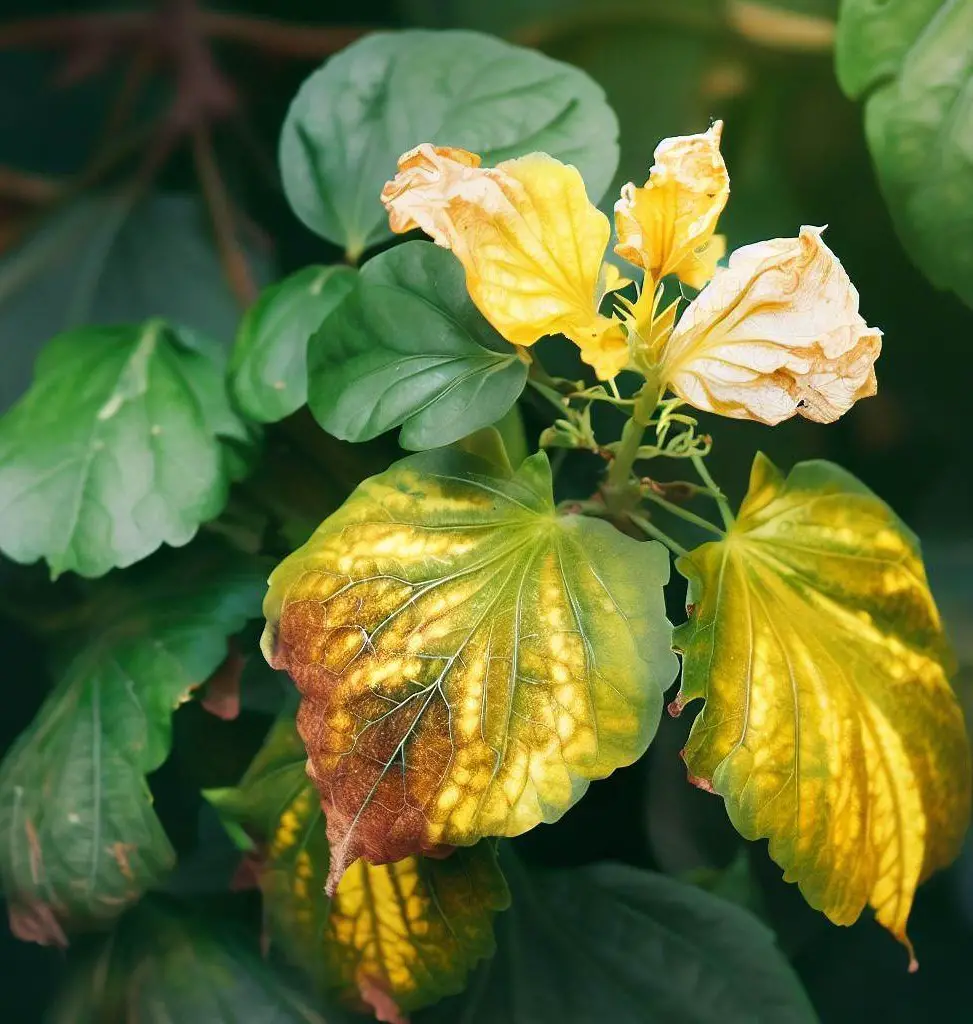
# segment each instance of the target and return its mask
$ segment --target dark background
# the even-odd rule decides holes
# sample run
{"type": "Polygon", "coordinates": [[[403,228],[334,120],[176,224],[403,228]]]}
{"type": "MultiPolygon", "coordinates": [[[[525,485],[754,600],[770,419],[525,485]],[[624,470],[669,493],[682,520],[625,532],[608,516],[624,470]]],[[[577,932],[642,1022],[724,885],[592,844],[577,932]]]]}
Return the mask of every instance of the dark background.
{"type": "MultiPolygon", "coordinates": [[[[714,116],[725,118],[724,148],[733,192],[722,226],[732,246],[795,232],[801,223],[830,225],[826,236],[861,293],[862,313],[885,332],[879,392],[829,428],[793,421],[774,429],[720,421],[711,467],[733,498],[741,496],[754,450],[761,448],[785,468],[805,457],[838,460],[889,501],[923,539],[931,578],[961,660],[960,693],[969,707],[964,680],[973,674],[973,480],[969,415],[973,360],[973,311],[929,286],[896,239],[865,149],[859,108],[838,91],[827,46],[801,50],[730,28],[710,14],[716,1],[585,3],[581,0],[315,0],[249,0],[220,7],[228,13],[318,27],[319,32],[259,33],[250,41],[216,40],[212,46],[220,87],[199,73],[191,4],[172,3],[165,24],[172,30],[122,128],[117,99],[141,58],[130,41],[119,45],[108,23],[11,30],[14,19],[98,10],[94,4],[4,3],[0,23],[0,410],[23,393],[39,345],[67,325],[169,316],[231,342],[240,310],[256,287],[307,263],[336,261],[341,255],[291,216],[276,180],[276,137],[288,103],[303,77],[354,32],[319,31],[350,26],[471,26],[501,32],[583,67],[603,84],[621,119],[623,149],[618,181],[643,180],[660,137],[702,130],[714,116]],[[156,151],[176,95],[187,124],[204,124],[215,155],[219,185],[178,133],[167,152],[156,151]],[[230,203],[232,228],[214,235],[211,206],[223,196],[230,203]],[[106,170],[97,166],[114,148],[123,152],[106,170]]],[[[905,952],[870,919],[840,930],[804,905],[795,887],[785,885],[760,844],[743,851],[749,862],[722,884],[767,916],[825,1022],[969,1020],[973,1000],[973,851],[920,889],[909,930],[922,968],[910,977],[905,952]]],[[[537,829],[520,845],[528,857],[551,864],[576,864],[609,857],[673,872],[726,867],[742,850],[717,800],[688,786],[677,754],[689,722],[666,720],[647,758],[592,790],[556,827],[537,829]]],[[[63,970],[64,954],[19,942],[0,932],[0,1019],[18,1024],[39,1020],[63,970]]],[[[0,742],[5,747],[29,721],[45,694],[44,645],[9,616],[0,619],[4,698],[0,742]]],[[[190,771],[182,754],[204,726],[189,705],[176,715],[176,755],[153,782],[159,809],[178,845],[200,847],[195,811],[171,795],[190,771]]],[[[247,764],[267,721],[255,711],[230,724],[206,722],[206,765],[191,767],[211,784],[232,782],[247,764]]],[[[788,6],[833,18],[836,1],[790,0],[788,6]]],[[[584,487],[586,469],[580,463],[562,476],[561,487],[584,487]]],[[[531,441],[545,424],[543,411],[524,409],[531,441]]]]}

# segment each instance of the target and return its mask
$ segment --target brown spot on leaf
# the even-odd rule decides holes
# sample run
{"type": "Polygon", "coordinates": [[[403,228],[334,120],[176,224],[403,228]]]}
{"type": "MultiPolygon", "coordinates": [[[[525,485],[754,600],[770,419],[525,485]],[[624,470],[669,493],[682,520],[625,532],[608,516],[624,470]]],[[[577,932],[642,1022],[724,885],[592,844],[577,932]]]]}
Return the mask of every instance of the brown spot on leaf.
{"type": "Polygon", "coordinates": [[[136,850],[136,845],[125,843],[119,841],[114,843],[109,849],[110,853],[116,861],[123,876],[130,880],[134,880],[134,876],[128,858],[128,852],[136,850]]]}
{"type": "Polygon", "coordinates": [[[67,937],[52,907],[46,903],[30,901],[32,902],[11,903],[8,907],[8,915],[11,932],[21,941],[34,942],[43,946],[55,946],[65,950],[69,944],[67,937]]]}

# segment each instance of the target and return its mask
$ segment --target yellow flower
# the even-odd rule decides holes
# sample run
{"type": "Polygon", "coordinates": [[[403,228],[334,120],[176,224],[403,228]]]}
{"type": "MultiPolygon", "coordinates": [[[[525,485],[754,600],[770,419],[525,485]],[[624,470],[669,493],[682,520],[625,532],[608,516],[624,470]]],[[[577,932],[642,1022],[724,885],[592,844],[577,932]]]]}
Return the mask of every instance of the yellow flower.
{"type": "Polygon", "coordinates": [[[881,331],[869,327],[858,311],[858,294],[836,256],[820,239],[822,229],[804,226],[798,238],[774,240],[750,245],[735,251],[728,264],[686,309],[663,350],[660,379],[690,405],[727,416],[774,424],[797,414],[821,423],[834,421],[859,399],[876,393],[874,363],[881,350],[881,331]]]}
{"type": "Polygon", "coordinates": [[[722,122],[716,121],[707,132],[664,140],[657,148],[648,180],[639,188],[627,183],[615,207],[616,253],[645,271],[638,299],[617,295],[612,317],[598,312],[604,297],[630,284],[604,257],[611,233],[608,219],[589,202],[578,170],[538,152],[484,169],[477,154],[424,143],[400,157],[398,173],[381,192],[394,232],[419,228],[456,255],[464,267],[469,295],[486,318],[511,343],[528,347],[545,335],[561,333],[574,342],[600,379],[609,379],[628,366],[641,372],[698,409],[773,424],[795,415],[826,423],[845,413],[857,399],[876,393],[874,363],[881,349],[881,332],[868,326],[858,311],[858,295],[837,258],[820,239],[821,229],[802,227],[799,238],[774,240],[744,247],[733,254],[726,269],[716,267],[725,252],[725,240],[714,232],[729,195],[729,178],[720,150],[722,122]],[[701,291],[676,322],[679,302],[664,304],[662,279],[670,275],[701,291]]]}
{"type": "Polygon", "coordinates": [[[579,171],[540,152],[482,169],[479,157],[466,151],[437,147],[426,143],[400,157],[398,175],[383,188],[382,200],[389,212],[392,231],[401,232],[420,227],[438,244],[453,251],[464,267],[470,296],[488,321],[511,343],[528,347],[545,335],[563,333],[580,347],[582,357],[603,378],[614,376],[628,362],[628,345],[621,323],[598,313],[603,256],[611,234],[608,219],[589,202],[579,171]]]}
{"type": "Polygon", "coordinates": [[[615,206],[616,254],[645,270],[655,283],[668,274],[676,274],[681,281],[694,288],[701,288],[713,275],[717,263],[725,254],[725,238],[714,235],[717,222],[729,196],[729,178],[719,147],[723,122],[718,121],[705,133],[664,140],[656,149],[648,181],[639,189],[631,183],[625,185],[615,206]]]}

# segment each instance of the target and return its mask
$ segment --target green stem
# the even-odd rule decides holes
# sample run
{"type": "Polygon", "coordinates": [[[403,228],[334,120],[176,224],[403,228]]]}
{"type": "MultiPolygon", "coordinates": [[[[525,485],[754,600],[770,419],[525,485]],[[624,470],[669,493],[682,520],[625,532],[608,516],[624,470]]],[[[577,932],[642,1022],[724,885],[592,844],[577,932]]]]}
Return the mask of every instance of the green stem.
{"type": "Polygon", "coordinates": [[[678,556],[685,556],[689,552],[647,519],[629,511],[628,517],[633,524],[647,535],[659,541],[678,556]]]}
{"type": "Polygon", "coordinates": [[[724,536],[724,532],[707,520],[686,509],[685,509],[650,491],[643,491],[643,497],[666,509],[669,513],[682,519],[700,528],[722,537],[724,536]]]}
{"type": "Polygon", "coordinates": [[[694,454],[691,459],[693,465],[703,482],[707,487],[716,501],[725,526],[727,530],[731,529],[734,523],[734,517],[724,494],[715,482],[709,472],[702,457],[694,454]]]}
{"type": "Polygon", "coordinates": [[[635,462],[638,456],[640,446],[646,428],[631,418],[626,422],[622,432],[620,443],[610,467],[606,481],[608,489],[617,491],[623,489],[628,482],[635,462]]]}

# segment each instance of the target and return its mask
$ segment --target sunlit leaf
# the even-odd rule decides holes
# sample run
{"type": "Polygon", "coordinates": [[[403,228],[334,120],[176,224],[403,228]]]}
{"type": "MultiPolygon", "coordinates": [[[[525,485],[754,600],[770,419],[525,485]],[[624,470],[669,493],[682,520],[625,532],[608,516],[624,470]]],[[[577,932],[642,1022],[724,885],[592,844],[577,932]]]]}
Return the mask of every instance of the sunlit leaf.
{"type": "Polygon", "coordinates": [[[172,711],[217,668],[227,655],[226,637],[238,631],[258,611],[264,566],[235,558],[228,566],[226,553],[190,551],[175,559],[165,574],[109,597],[114,603],[102,613],[107,624],[91,635],[58,674],[57,685],[0,766],[0,877],[15,934],[44,943],[66,944],[65,929],[95,925],[112,919],[164,877],[175,861],[173,851],[153,808],[145,776],[160,766],[169,752],[172,711]]]}
{"type": "Polygon", "coordinates": [[[328,846],[319,798],[305,771],[306,753],[291,716],[279,719],[238,788],[207,793],[226,821],[243,827],[258,842],[260,883],[263,894],[268,937],[279,944],[324,989],[335,992],[352,1007],[393,1010],[396,1017],[463,989],[470,967],[494,951],[492,916],[508,904],[507,889],[489,840],[440,860],[412,857],[390,865],[374,866],[360,859],[344,874],[332,902],[323,891],[328,870],[328,846]]]}
{"type": "Polygon", "coordinates": [[[843,0],[838,27],[836,65],[839,80],[847,95],[864,101],[866,136],[881,186],[906,252],[938,288],[951,290],[973,307],[973,155],[969,141],[973,132],[973,108],[969,101],[973,81],[973,5],[966,0],[843,0]]]}
{"type": "Polygon", "coordinates": [[[845,471],[826,462],[802,462],[785,479],[765,457],[758,455],[739,517],[724,541],[705,544],[676,564],[690,580],[691,619],[676,632],[676,647],[684,652],[684,677],[676,707],[700,697],[707,701],[693,724],[684,755],[690,776],[724,797],[733,824],[746,838],[770,837],[770,853],[811,904],[840,925],[854,922],[867,903],[893,935],[907,944],[906,925],[917,883],[955,856],[969,820],[970,758],[962,714],[946,677],[950,659],[915,537],[877,497],[845,471]]]}
{"type": "Polygon", "coordinates": [[[222,511],[231,481],[246,470],[232,455],[225,441],[246,439],[248,429],[230,409],[218,347],[193,332],[174,329],[159,320],[140,325],[83,328],[60,335],[47,345],[36,365],[35,380],[28,394],[0,420],[0,548],[17,562],[31,562],[44,557],[55,575],[68,570],[93,577],[142,559],[164,544],[185,545],[202,524],[222,511]]]}
{"type": "Polygon", "coordinates": [[[417,1015],[414,1024],[608,1024],[684,1024],[812,1024],[816,1018],[807,998],[769,930],[747,911],[697,888],[664,876],[613,863],[553,872],[526,868],[506,854],[500,860],[511,886],[511,908],[497,918],[497,953],[482,965],[463,994],[417,1015]]]}
{"type": "Polygon", "coordinates": [[[325,430],[339,438],[363,442],[401,424],[400,444],[407,449],[424,449],[449,444],[497,420],[513,406],[525,386],[528,366],[515,349],[483,319],[468,295],[460,266],[451,254],[427,242],[413,241],[376,256],[367,263],[351,293],[323,323],[308,345],[309,380],[308,402],[315,417],[325,430]]]}
{"type": "Polygon", "coordinates": [[[262,961],[258,951],[229,931],[209,926],[164,904],[148,900],[125,917],[109,935],[74,964],[45,1019],[51,1024],[243,1024],[344,1024],[344,1019],[329,1008],[321,1014],[315,1002],[296,990],[262,961]]]}
{"type": "Polygon", "coordinates": [[[229,368],[229,379],[235,399],[244,413],[260,422],[274,422],[296,411],[307,399],[307,342],[326,317],[353,287],[356,275],[352,268],[338,265],[307,267],[265,289],[256,303],[247,313],[240,326],[229,368]]]}
{"type": "Polygon", "coordinates": [[[416,456],[365,482],[308,542],[274,570],[266,603],[265,653],[275,666],[288,669],[304,696],[297,722],[309,752],[309,768],[322,793],[332,848],[332,884],[359,855],[379,864],[450,845],[472,845],[482,836],[520,834],[542,821],[554,821],[580,798],[589,782],[639,758],[657,727],[662,692],[676,673],[661,590],[668,577],[668,557],[660,544],[635,542],[600,520],[555,515],[547,455],[532,455],[509,480],[486,476],[483,463],[455,451],[416,456]]]}
{"type": "Polygon", "coordinates": [[[373,34],[342,51],[306,80],[291,107],[282,131],[280,154],[283,183],[293,210],[312,229],[356,255],[391,235],[378,195],[401,154],[424,141],[476,151],[489,164],[540,150],[579,168],[595,201],[604,193],[618,163],[617,122],[599,87],[580,71],[535,52],[471,32],[412,31],[373,34]]]}

